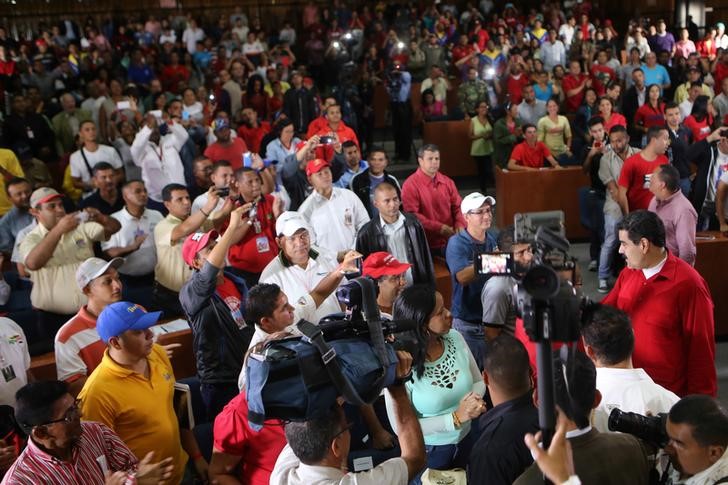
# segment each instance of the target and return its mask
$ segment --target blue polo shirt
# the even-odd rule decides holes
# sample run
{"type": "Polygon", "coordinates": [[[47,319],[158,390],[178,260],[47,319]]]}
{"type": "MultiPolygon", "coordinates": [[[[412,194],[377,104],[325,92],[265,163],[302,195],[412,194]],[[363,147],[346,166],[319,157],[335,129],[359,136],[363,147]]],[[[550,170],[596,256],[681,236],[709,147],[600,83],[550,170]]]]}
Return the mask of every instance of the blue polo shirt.
{"type": "Polygon", "coordinates": [[[484,242],[477,241],[465,230],[463,230],[449,238],[446,249],[446,257],[447,265],[451,274],[453,291],[451,309],[454,318],[474,323],[482,323],[482,314],[481,291],[488,277],[479,274],[470,284],[463,286],[456,280],[456,274],[465,268],[474,264],[475,254],[494,251],[497,246],[495,237],[486,232],[484,242]]]}

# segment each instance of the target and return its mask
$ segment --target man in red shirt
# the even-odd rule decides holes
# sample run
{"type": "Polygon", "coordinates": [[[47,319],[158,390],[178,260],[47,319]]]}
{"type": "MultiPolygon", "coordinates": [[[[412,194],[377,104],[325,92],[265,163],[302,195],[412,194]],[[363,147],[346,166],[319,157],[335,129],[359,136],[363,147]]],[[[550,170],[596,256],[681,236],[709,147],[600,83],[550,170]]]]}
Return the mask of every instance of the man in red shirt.
{"type": "Polygon", "coordinates": [[[722,60],[716,63],[713,71],[714,85],[715,95],[717,96],[721,94],[722,84],[723,79],[728,78],[728,50],[724,50],[722,54],[722,60]]]}
{"type": "Polygon", "coordinates": [[[328,122],[325,115],[327,110],[329,106],[336,105],[337,101],[335,97],[331,96],[326,96],[321,103],[320,108],[321,115],[311,121],[308,126],[306,134],[306,138],[309,139],[313,136],[317,134],[326,127],[328,122]]]}
{"type": "MultiPolygon", "coordinates": [[[[265,135],[271,132],[270,122],[264,121],[259,121],[257,113],[251,108],[246,108],[241,111],[243,123],[238,130],[238,134],[253,153],[261,153],[261,142],[265,135]]],[[[265,149],[261,155],[265,156],[265,149]]]]}
{"type": "Polygon", "coordinates": [[[402,184],[402,204],[405,211],[414,214],[423,226],[430,249],[433,254],[444,257],[444,251],[448,238],[466,227],[466,222],[460,209],[461,197],[452,179],[439,172],[440,164],[440,155],[439,148],[432,144],[425,144],[418,151],[418,160],[419,168],[402,184]]]}
{"type": "Polygon", "coordinates": [[[682,397],[691,394],[716,395],[717,388],[716,379],[713,304],[707,284],[694,268],[665,249],[665,228],[658,216],[652,212],[640,210],[627,215],[617,226],[620,244],[619,252],[625,257],[627,266],[620,274],[614,287],[602,302],[625,311],[631,318],[635,335],[634,366],[644,368],[654,381],[682,397]]]}
{"type": "Polygon", "coordinates": [[[566,111],[574,114],[582,103],[585,89],[591,87],[592,83],[591,79],[588,75],[581,72],[581,63],[577,60],[572,60],[569,64],[569,73],[563,78],[562,85],[566,98],[566,111]]]}
{"type": "MultiPolygon", "coordinates": [[[[341,107],[337,104],[332,104],[326,110],[325,117],[328,123],[321,128],[317,134],[322,137],[336,135],[338,138],[338,143],[342,144],[349,140],[353,141],[360,149],[360,146],[355,132],[342,121],[341,107]]],[[[325,143],[323,149],[324,159],[330,162],[333,158],[334,154],[334,147],[330,144],[325,143]]]]}
{"type": "Polygon", "coordinates": [[[535,126],[531,124],[523,124],[524,141],[514,147],[508,162],[508,169],[515,171],[533,171],[538,170],[544,167],[544,160],[547,160],[553,168],[561,168],[558,162],[553,156],[544,143],[537,140],[537,130],[535,126]]]}
{"type": "Polygon", "coordinates": [[[623,213],[627,214],[631,211],[648,208],[653,195],[649,190],[650,180],[655,168],[661,165],[670,163],[665,154],[670,142],[668,131],[664,126],[654,126],[648,129],[646,137],[648,143],[643,150],[625,160],[618,180],[619,192],[619,203],[623,213]]]}
{"type": "Polygon", "coordinates": [[[524,87],[530,84],[529,76],[524,71],[525,63],[519,54],[517,54],[510,57],[509,62],[509,74],[506,79],[506,91],[512,104],[520,104],[523,99],[522,92],[524,87]]]}
{"type": "Polygon", "coordinates": [[[239,137],[232,138],[229,121],[226,116],[219,116],[214,122],[214,133],[218,140],[207,147],[204,153],[205,157],[209,158],[213,163],[220,160],[224,160],[228,161],[233,169],[237,169],[243,167],[243,154],[248,151],[246,143],[239,137]]]}
{"type": "Polygon", "coordinates": [[[597,63],[594,64],[591,69],[591,74],[593,79],[594,87],[600,97],[606,95],[606,89],[609,83],[617,79],[615,71],[607,65],[609,59],[607,51],[604,49],[600,49],[597,55],[597,63]]]}

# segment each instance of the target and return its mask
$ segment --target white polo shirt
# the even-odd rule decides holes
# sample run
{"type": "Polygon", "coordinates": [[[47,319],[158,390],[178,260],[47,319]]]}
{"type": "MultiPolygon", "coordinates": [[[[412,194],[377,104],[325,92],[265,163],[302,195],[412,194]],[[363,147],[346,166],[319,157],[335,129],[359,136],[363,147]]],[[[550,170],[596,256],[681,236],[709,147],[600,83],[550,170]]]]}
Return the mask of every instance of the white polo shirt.
{"type": "MultiPolygon", "coordinates": [[[[280,255],[272,260],[261,272],[260,283],[276,283],[286,295],[289,301],[295,307],[305,298],[310,298],[309,294],[323,278],[339,266],[334,258],[316,248],[312,248],[311,255],[305,269],[297,265],[291,264],[280,255]]],[[[312,323],[318,323],[320,319],[329,314],[341,312],[341,307],[335,293],[331,293],[322,303],[312,315],[312,323]]]]}
{"type": "Polygon", "coordinates": [[[141,168],[143,181],[148,191],[149,198],[157,202],[162,202],[162,189],[171,182],[185,185],[184,170],[179,153],[189,136],[182,124],[168,122],[169,132],[160,138],[159,145],[150,142],[149,138],[152,132],[148,126],[144,125],[137,134],[130,148],[134,163],[141,168]]]}
{"type": "Polygon", "coordinates": [[[70,168],[72,177],[79,178],[85,183],[90,182],[92,175],[89,171],[84,159],[83,155],[85,155],[88,164],[92,169],[97,163],[106,162],[110,164],[116,169],[122,168],[123,163],[117,151],[111,146],[98,144],[96,151],[92,152],[85,148],[73,152],[70,157],[70,168]]]}
{"type": "Polygon", "coordinates": [[[146,209],[140,218],[133,217],[125,207],[110,216],[121,222],[121,229],[110,237],[109,241],[102,243],[101,247],[105,251],[111,248],[126,247],[133,243],[137,236],[142,235],[147,236],[139,249],[124,256],[124,264],[118,269],[119,273],[130,276],[140,276],[149,274],[153,272],[157,261],[154,239],[154,228],[164,218],[160,212],[150,209],[146,209]]]}
{"type": "Polygon", "coordinates": [[[680,398],[672,392],[655,383],[649,375],[642,369],[599,368],[597,369],[596,385],[602,396],[602,399],[598,407],[594,409],[592,425],[601,432],[609,432],[607,424],[609,415],[614,408],[618,408],[626,412],[633,412],[645,415],[649,411],[652,415],[669,412],[670,409],[680,398]]]}
{"type": "Polygon", "coordinates": [[[26,337],[21,327],[12,320],[5,317],[0,317],[0,369],[2,373],[0,377],[0,405],[9,405],[15,408],[15,393],[27,383],[27,373],[31,363],[26,337]]]}
{"type": "Polygon", "coordinates": [[[315,191],[306,198],[297,211],[304,217],[313,229],[313,242],[318,246],[334,253],[354,249],[356,241],[356,234],[361,227],[370,220],[368,213],[358,197],[350,190],[337,187],[333,187],[331,197],[327,199],[315,191]]]}
{"type": "MultiPolygon", "coordinates": [[[[209,196],[206,191],[195,198],[192,204],[191,210],[191,214],[193,214],[200,210],[204,207],[208,200],[209,196]]],[[[210,213],[209,217],[207,218],[211,218],[213,213],[220,211],[224,205],[226,198],[224,197],[220,197],[216,206],[210,213]]]]}

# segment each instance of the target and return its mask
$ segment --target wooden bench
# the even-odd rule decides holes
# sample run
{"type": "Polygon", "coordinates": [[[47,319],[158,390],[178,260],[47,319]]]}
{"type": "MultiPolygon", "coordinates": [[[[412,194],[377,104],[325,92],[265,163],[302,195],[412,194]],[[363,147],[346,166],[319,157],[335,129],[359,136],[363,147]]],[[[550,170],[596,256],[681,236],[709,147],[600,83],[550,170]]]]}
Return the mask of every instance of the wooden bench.
{"type": "Polygon", "coordinates": [[[583,173],[581,167],[567,167],[561,170],[547,169],[537,171],[519,172],[503,170],[497,167],[495,171],[496,181],[496,208],[497,225],[502,226],[513,224],[513,218],[516,213],[549,211],[554,210],[564,211],[566,235],[568,239],[585,239],[589,237],[589,233],[581,224],[579,214],[579,207],[578,188],[590,185],[589,177],[583,173]]]}

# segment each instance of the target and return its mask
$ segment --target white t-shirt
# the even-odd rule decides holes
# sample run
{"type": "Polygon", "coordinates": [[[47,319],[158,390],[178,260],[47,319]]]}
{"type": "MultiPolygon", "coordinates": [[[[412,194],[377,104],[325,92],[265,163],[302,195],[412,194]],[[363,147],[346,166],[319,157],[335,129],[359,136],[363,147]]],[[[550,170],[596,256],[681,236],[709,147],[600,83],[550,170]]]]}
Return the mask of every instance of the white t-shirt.
{"type": "Polygon", "coordinates": [[[655,383],[643,369],[631,369],[603,368],[596,368],[597,372],[596,386],[603,397],[598,407],[594,409],[592,425],[601,432],[609,431],[607,424],[610,412],[616,408],[626,412],[633,412],[645,415],[649,411],[652,415],[669,412],[670,409],[680,398],[672,392],[655,383]]]}
{"type": "Polygon", "coordinates": [[[2,373],[0,377],[0,405],[9,405],[15,408],[15,393],[27,383],[27,372],[30,367],[31,361],[28,349],[28,343],[21,327],[12,320],[5,317],[0,317],[0,369],[2,373]]]}
{"type": "Polygon", "coordinates": [[[289,445],[286,445],[277,459],[275,466],[270,478],[270,485],[386,485],[406,485],[408,481],[408,472],[406,462],[400,457],[390,459],[367,471],[356,473],[345,473],[340,469],[332,467],[314,466],[302,464],[295,455],[289,445]]]}
{"type": "Polygon", "coordinates": [[[133,243],[137,236],[142,235],[147,236],[139,249],[124,256],[124,263],[119,269],[119,273],[131,276],[140,276],[153,273],[157,261],[154,240],[154,228],[164,217],[160,212],[150,209],[145,209],[143,215],[138,219],[131,215],[125,207],[119,211],[110,215],[121,223],[121,229],[112,235],[108,241],[101,244],[101,248],[105,251],[111,248],[125,247],[133,243]]]}
{"type": "Polygon", "coordinates": [[[92,175],[88,169],[86,162],[87,161],[92,170],[97,163],[106,162],[110,164],[116,169],[122,168],[123,163],[116,150],[112,147],[105,145],[98,145],[97,151],[92,152],[85,148],[82,148],[72,153],[70,157],[70,161],[71,177],[79,178],[86,183],[90,182],[92,175]],[[82,150],[87,160],[85,161],[81,151],[82,150]]]}
{"type": "Polygon", "coordinates": [[[197,41],[202,41],[205,37],[204,31],[200,27],[194,30],[187,28],[183,33],[182,41],[186,44],[187,49],[190,54],[194,54],[196,50],[196,45],[197,41]]]}

